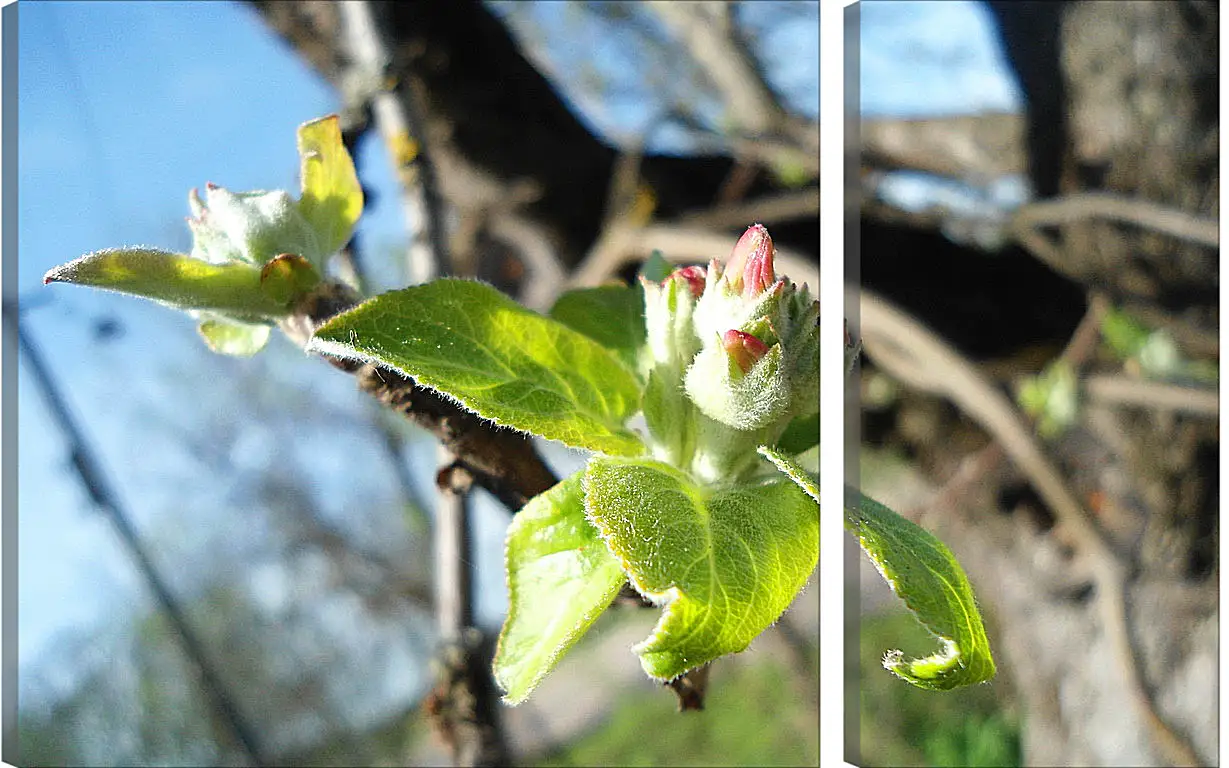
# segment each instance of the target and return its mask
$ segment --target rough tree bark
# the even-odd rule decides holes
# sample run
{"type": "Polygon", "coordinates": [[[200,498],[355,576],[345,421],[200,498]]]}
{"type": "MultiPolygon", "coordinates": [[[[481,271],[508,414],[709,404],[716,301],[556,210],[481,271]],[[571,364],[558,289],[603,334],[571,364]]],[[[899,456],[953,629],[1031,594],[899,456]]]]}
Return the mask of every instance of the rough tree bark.
{"type": "MultiPolygon", "coordinates": [[[[1094,555],[982,432],[931,396],[908,395],[889,424],[866,421],[867,432],[915,452],[942,490],[916,514],[950,544],[967,569],[997,631],[1001,684],[1014,688],[1023,707],[1025,759],[1036,765],[1136,765],[1215,764],[1217,753],[1218,430],[1215,420],[1177,414],[1162,407],[1126,408],[1085,399],[1077,427],[1045,449],[1108,549],[1109,570],[1122,574],[1128,630],[1117,634],[1103,607],[1111,598],[1094,555]],[[1134,664],[1122,657],[1123,640],[1135,656],[1134,664]]],[[[1218,209],[1217,5],[1210,2],[989,2],[1028,104],[1025,128],[1014,132],[1036,191],[1060,201],[1081,192],[1108,192],[1214,220],[1218,209]]],[[[1092,296],[1099,296],[1172,333],[1189,353],[1218,357],[1218,251],[1129,223],[1084,216],[1042,227],[1053,247],[1032,253],[1011,247],[991,261],[922,228],[935,222],[887,220],[873,202],[863,207],[863,281],[915,314],[1001,383],[1038,370],[1073,334],[1092,296]],[[909,284],[889,254],[921,250],[939,273],[953,254],[982,266],[929,277],[943,302],[909,284]],[[1017,334],[1021,326],[1035,329],[1033,338],[1017,334]],[[1001,265],[1015,269],[1017,278],[1006,278],[1001,265]]],[[[906,167],[898,134],[916,126],[886,125],[865,134],[888,167],[906,167]]],[[[913,165],[937,172],[963,167],[960,158],[932,157],[913,165]]],[[[1096,368],[1095,356],[1087,346],[1074,356],[1084,368],[1096,368]]]]}

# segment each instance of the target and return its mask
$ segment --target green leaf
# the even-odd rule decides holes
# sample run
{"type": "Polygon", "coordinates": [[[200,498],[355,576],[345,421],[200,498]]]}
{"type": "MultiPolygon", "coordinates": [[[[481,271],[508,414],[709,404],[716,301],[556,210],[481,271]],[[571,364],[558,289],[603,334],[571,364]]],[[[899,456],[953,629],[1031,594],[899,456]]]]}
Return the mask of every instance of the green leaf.
{"type": "Polygon", "coordinates": [[[793,419],[777,442],[777,449],[786,454],[797,454],[807,450],[819,443],[819,412],[806,416],[793,419]]]}
{"type": "Polygon", "coordinates": [[[298,150],[301,160],[301,194],[299,210],[318,234],[326,254],[334,253],[347,242],[362,211],[364,202],[362,190],[351,157],[343,142],[337,116],[333,115],[300,125],[297,135],[298,150]]]}
{"type": "Polygon", "coordinates": [[[645,449],[638,436],[622,425],[639,407],[641,387],[632,373],[601,345],[555,321],[529,311],[487,284],[464,280],[445,279],[382,295],[334,318],[317,330],[308,350],[384,364],[456,399],[464,406],[495,422],[573,446],[615,455],[640,455],[645,449]]]}
{"type": "Polygon", "coordinates": [[[505,550],[510,605],[494,658],[494,676],[506,693],[504,700],[512,705],[521,703],[611,603],[627,579],[619,563],[609,552],[595,528],[585,517],[583,500],[582,473],[578,472],[532,500],[516,515],[508,531],[505,550]]]}
{"type": "Polygon", "coordinates": [[[1078,385],[1075,369],[1064,359],[1060,358],[1046,367],[1039,375],[1025,377],[1018,387],[1017,401],[1028,415],[1037,421],[1039,435],[1047,439],[1051,439],[1061,434],[1077,420],[1079,406],[1078,385]]]}
{"type": "Polygon", "coordinates": [[[585,477],[587,513],[639,592],[666,608],[651,636],[635,647],[645,671],[654,678],[670,679],[728,653],[740,652],[783,613],[814,569],[818,559],[818,505],[795,484],[784,479],[743,486],[716,488],[695,485],[687,475],[661,462],[599,458],[590,460],[585,477]]]}
{"type": "Polygon", "coordinates": [[[660,249],[655,249],[641,266],[638,275],[644,279],[654,282],[660,283],[674,271],[674,265],[665,258],[660,249]]]}
{"type": "Polygon", "coordinates": [[[819,504],[820,502],[819,480],[817,475],[808,471],[792,458],[778,450],[765,446],[758,447],[758,452],[773,463],[779,470],[787,476],[819,504]]]}
{"type": "Polygon", "coordinates": [[[271,327],[267,325],[230,322],[222,319],[213,318],[202,321],[198,326],[198,331],[210,349],[215,353],[248,358],[263,349],[270,337],[271,327]]]}
{"type": "Polygon", "coordinates": [[[925,658],[904,660],[900,651],[890,651],[884,658],[884,668],[918,687],[937,691],[987,681],[995,675],[995,668],[984,626],[966,575],[947,547],[930,533],[865,495],[860,494],[857,509],[846,508],[846,527],[857,536],[864,550],[895,592],[926,628],[940,640],[941,650],[925,658]]]}
{"type": "Polygon", "coordinates": [[[246,263],[212,264],[184,255],[150,248],[135,247],[99,250],[48,271],[44,277],[44,283],[63,282],[86,285],[148,298],[178,309],[215,311],[240,319],[278,319],[289,312],[285,303],[276,300],[261,289],[261,268],[246,263]]]}
{"type": "Polygon", "coordinates": [[[638,353],[646,338],[643,291],[638,285],[633,287],[623,286],[606,286],[573,290],[563,293],[550,311],[550,317],[598,342],[618,355],[632,370],[636,370],[638,353]]]}
{"type": "Polygon", "coordinates": [[[1128,313],[1111,307],[1104,314],[1101,325],[1102,336],[1106,343],[1119,358],[1125,360],[1137,356],[1147,342],[1150,330],[1128,313]]]}

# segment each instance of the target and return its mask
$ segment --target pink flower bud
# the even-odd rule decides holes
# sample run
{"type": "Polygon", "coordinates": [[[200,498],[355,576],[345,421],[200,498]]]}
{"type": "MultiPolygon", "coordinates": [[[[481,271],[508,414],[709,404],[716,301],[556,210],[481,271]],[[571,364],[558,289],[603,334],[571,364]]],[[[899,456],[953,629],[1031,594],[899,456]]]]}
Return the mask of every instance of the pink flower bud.
{"type": "Polygon", "coordinates": [[[750,371],[754,364],[764,357],[769,350],[769,346],[753,335],[739,330],[731,330],[725,332],[722,337],[722,345],[729,356],[744,374],[750,371]]]}
{"type": "Polygon", "coordinates": [[[754,224],[746,230],[735,246],[727,265],[725,277],[730,287],[749,298],[756,297],[776,281],[773,262],[775,250],[772,240],[766,228],[759,224],[754,224]]]}
{"type": "Polygon", "coordinates": [[[691,294],[695,298],[699,298],[704,291],[706,275],[704,268],[697,266],[689,266],[684,268],[676,269],[666,280],[680,278],[687,281],[691,294]]]}

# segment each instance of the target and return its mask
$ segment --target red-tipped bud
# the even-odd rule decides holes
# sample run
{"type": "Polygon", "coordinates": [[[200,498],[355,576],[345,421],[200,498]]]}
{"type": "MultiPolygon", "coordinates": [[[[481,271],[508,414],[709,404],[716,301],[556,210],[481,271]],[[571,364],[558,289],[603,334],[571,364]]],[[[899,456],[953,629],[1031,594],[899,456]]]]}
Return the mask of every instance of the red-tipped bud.
{"type": "Polygon", "coordinates": [[[703,267],[695,266],[689,266],[684,268],[676,269],[666,280],[680,278],[686,281],[693,298],[699,298],[704,291],[706,278],[706,273],[703,267]]]}
{"type": "Polygon", "coordinates": [[[776,281],[773,261],[775,250],[772,240],[766,228],[759,224],[754,224],[746,230],[734,248],[726,268],[726,280],[730,287],[748,297],[756,297],[776,281]]]}
{"type": "Polygon", "coordinates": [[[753,335],[739,330],[727,330],[722,337],[722,345],[729,356],[744,374],[750,371],[754,364],[764,357],[769,350],[769,346],[753,335]]]}

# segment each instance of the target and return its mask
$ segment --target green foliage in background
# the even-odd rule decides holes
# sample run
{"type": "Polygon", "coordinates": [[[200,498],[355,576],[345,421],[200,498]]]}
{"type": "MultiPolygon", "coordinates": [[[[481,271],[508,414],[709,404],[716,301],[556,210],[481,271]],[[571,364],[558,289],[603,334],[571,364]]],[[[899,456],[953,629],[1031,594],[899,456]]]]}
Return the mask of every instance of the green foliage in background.
{"type": "MultiPolygon", "coordinates": [[[[601,728],[534,764],[551,767],[609,765],[632,766],[708,766],[731,765],[764,766],[796,766],[819,765],[818,701],[802,689],[810,687],[813,694],[817,681],[800,680],[797,672],[781,662],[767,657],[757,662],[716,668],[703,713],[675,714],[676,704],[667,697],[646,697],[639,692],[623,697],[601,728]]],[[[818,665],[818,647],[812,650],[818,665]]]]}

